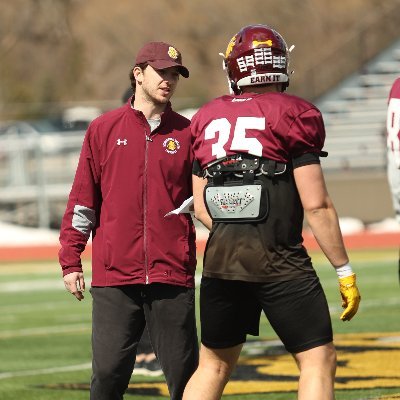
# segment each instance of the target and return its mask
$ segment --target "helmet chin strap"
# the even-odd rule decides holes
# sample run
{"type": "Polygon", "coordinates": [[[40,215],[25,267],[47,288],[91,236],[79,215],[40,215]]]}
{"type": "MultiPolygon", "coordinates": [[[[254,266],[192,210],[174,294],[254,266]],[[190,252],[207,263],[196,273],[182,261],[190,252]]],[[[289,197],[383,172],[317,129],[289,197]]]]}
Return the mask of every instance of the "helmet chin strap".
{"type": "Polygon", "coordinates": [[[243,93],[241,89],[233,82],[231,84],[232,89],[231,90],[231,94],[239,95],[243,93]]]}

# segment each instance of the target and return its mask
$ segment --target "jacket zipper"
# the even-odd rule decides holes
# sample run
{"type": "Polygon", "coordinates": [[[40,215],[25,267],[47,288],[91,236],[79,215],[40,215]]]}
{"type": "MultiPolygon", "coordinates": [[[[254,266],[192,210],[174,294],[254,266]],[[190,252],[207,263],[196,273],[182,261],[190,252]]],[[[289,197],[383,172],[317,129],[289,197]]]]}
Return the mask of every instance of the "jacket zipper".
{"type": "Polygon", "coordinates": [[[147,188],[148,170],[147,172],[148,166],[148,142],[152,140],[145,129],[145,150],[144,183],[144,192],[143,207],[144,229],[143,240],[144,250],[145,272],[145,284],[149,284],[148,258],[147,251],[147,188]]]}
{"type": "Polygon", "coordinates": [[[144,221],[144,232],[143,236],[144,244],[144,250],[145,272],[146,276],[145,277],[145,284],[149,284],[149,270],[148,266],[147,243],[147,191],[148,187],[147,183],[148,175],[148,146],[149,142],[154,142],[150,135],[152,134],[151,130],[145,129],[145,150],[144,183],[144,197],[143,201],[144,221]]]}

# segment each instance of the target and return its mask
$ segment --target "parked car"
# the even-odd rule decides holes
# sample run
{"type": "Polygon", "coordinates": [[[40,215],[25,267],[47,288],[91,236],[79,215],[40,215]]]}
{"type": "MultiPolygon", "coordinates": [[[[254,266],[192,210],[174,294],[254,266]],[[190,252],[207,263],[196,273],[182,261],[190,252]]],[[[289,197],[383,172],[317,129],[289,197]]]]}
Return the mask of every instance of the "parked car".
{"type": "Polygon", "coordinates": [[[41,134],[57,134],[61,132],[72,132],[86,130],[92,120],[101,114],[101,110],[96,107],[72,107],[63,111],[62,116],[55,118],[48,118],[36,120],[24,121],[12,121],[4,123],[0,127],[0,135],[18,135],[41,134]]]}
{"type": "Polygon", "coordinates": [[[94,107],[74,107],[65,110],[60,117],[25,121],[9,121],[0,125],[0,139],[7,140],[8,146],[22,146],[28,149],[37,149],[39,145],[41,150],[46,153],[56,153],[61,151],[65,148],[68,149],[69,145],[75,146],[73,138],[80,144],[86,130],[92,120],[102,113],[100,110],[94,107]],[[17,142],[22,138],[23,142],[17,142]]]}

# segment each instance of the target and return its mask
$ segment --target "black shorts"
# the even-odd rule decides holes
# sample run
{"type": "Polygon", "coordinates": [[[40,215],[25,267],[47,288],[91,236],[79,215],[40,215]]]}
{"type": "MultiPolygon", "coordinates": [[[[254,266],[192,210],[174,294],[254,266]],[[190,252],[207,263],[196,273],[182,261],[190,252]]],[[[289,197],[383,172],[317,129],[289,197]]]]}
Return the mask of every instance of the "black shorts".
{"type": "Polygon", "coordinates": [[[260,315],[263,310],[272,327],[290,353],[298,353],[333,341],[332,326],[327,301],[318,277],[311,277],[289,281],[280,282],[258,283],[208,278],[203,275],[200,290],[201,342],[208,348],[228,348],[245,342],[247,333],[258,337],[260,315]]]}

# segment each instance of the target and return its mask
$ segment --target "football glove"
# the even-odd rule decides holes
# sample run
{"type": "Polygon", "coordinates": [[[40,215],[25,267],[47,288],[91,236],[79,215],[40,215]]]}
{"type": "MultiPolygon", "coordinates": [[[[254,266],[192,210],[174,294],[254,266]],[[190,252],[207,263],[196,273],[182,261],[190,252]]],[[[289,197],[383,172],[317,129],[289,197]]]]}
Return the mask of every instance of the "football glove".
{"type": "Polygon", "coordinates": [[[346,277],[339,278],[339,283],[340,291],[342,299],[342,307],[345,309],[339,318],[343,321],[348,321],[352,319],[357,312],[361,298],[359,291],[356,284],[356,274],[351,275],[346,277]]]}

